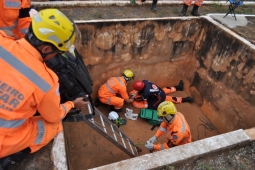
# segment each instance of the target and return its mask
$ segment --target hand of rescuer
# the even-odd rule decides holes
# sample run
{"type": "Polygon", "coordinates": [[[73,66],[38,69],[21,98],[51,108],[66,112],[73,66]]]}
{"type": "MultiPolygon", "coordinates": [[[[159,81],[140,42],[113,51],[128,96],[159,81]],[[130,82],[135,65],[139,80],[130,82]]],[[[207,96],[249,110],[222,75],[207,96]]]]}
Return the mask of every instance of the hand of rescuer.
{"type": "Polygon", "coordinates": [[[128,103],[132,103],[133,101],[133,99],[129,99],[125,101],[128,103]]]}
{"type": "Polygon", "coordinates": [[[146,143],[149,142],[147,143],[151,143],[154,144],[157,140],[156,136],[154,134],[154,136],[150,138],[146,143]]]}
{"type": "Polygon", "coordinates": [[[148,150],[153,151],[154,149],[154,144],[147,141],[145,144],[145,146],[148,150]]]}
{"type": "Polygon", "coordinates": [[[154,147],[154,143],[158,140],[157,139],[155,135],[152,137],[146,142],[145,147],[151,151],[153,151],[154,147]]]}
{"type": "Polygon", "coordinates": [[[74,103],[74,107],[77,109],[81,110],[90,102],[88,101],[85,102],[83,97],[79,97],[72,101],[74,103]]]}

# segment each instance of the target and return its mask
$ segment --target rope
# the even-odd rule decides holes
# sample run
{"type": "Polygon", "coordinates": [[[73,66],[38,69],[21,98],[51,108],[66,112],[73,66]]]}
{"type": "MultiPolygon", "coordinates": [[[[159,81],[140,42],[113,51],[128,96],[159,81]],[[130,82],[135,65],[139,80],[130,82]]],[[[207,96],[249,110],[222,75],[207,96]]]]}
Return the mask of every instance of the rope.
{"type": "Polygon", "coordinates": [[[206,137],[206,130],[211,131],[215,130],[215,129],[214,125],[210,122],[209,122],[203,117],[199,117],[199,118],[203,123],[198,125],[197,127],[198,137],[198,141],[200,139],[199,134],[199,126],[203,126],[204,128],[204,134],[206,137]]]}

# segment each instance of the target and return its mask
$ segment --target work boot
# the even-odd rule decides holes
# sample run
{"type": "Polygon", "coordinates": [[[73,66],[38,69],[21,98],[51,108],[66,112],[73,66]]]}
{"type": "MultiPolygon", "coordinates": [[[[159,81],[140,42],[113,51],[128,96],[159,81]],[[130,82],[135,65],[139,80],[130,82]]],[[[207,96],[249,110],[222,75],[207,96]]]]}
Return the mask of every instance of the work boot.
{"type": "Polygon", "coordinates": [[[21,151],[11,155],[4,157],[0,159],[0,170],[8,170],[10,165],[12,164],[16,164],[14,163],[19,162],[25,158],[25,156],[30,155],[28,154],[32,151],[31,150],[29,147],[21,151]]]}
{"type": "Polygon", "coordinates": [[[153,0],[152,6],[151,9],[153,12],[157,12],[157,8],[156,3],[157,5],[157,0],[153,0]]]}
{"type": "Polygon", "coordinates": [[[176,88],[176,91],[183,91],[183,81],[181,79],[179,83],[177,86],[173,86],[176,88]]]}
{"type": "Polygon", "coordinates": [[[182,98],[182,103],[186,102],[193,103],[194,101],[194,99],[190,97],[185,97],[187,98],[182,98]]]}
{"type": "Polygon", "coordinates": [[[156,4],[152,4],[151,10],[154,12],[157,12],[157,9],[156,4]]]}
{"type": "Polygon", "coordinates": [[[181,13],[178,15],[181,16],[181,17],[186,15],[188,7],[188,5],[184,4],[183,3],[183,7],[181,13]]]}
{"type": "Polygon", "coordinates": [[[101,102],[97,96],[96,99],[94,101],[94,106],[97,107],[99,106],[101,102]]]}
{"type": "Polygon", "coordinates": [[[116,109],[112,106],[111,110],[117,112],[122,112],[122,108],[118,109],[116,109]]]}
{"type": "Polygon", "coordinates": [[[195,5],[194,4],[192,12],[190,13],[194,16],[200,16],[200,13],[199,15],[198,10],[199,6],[195,5]]]}

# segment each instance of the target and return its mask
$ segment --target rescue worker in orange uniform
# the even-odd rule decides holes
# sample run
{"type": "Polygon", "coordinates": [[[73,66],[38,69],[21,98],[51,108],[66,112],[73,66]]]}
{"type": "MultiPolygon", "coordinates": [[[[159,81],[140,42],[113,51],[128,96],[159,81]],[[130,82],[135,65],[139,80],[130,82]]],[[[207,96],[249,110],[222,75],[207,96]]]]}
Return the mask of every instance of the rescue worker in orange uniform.
{"type": "MultiPolygon", "coordinates": [[[[196,16],[200,16],[200,14],[198,12],[198,8],[202,5],[203,1],[204,0],[194,0],[194,4],[193,8],[191,12],[191,15],[196,16]]],[[[179,16],[185,16],[187,12],[188,7],[190,6],[193,0],[183,0],[183,4],[184,2],[183,7],[181,13],[180,12],[179,16]]]]}
{"type": "Polygon", "coordinates": [[[155,135],[146,142],[145,147],[151,151],[157,151],[167,149],[172,147],[181,145],[189,143],[192,141],[191,133],[190,132],[190,128],[183,114],[177,111],[176,107],[175,106],[172,102],[168,101],[164,101],[158,106],[157,111],[158,116],[163,120],[163,121],[160,126],[155,135]],[[166,142],[163,144],[154,144],[161,135],[166,134],[166,142]]]}
{"type": "Polygon", "coordinates": [[[168,96],[166,95],[177,91],[183,91],[183,81],[181,80],[179,84],[177,86],[169,87],[165,87],[162,89],[155,84],[147,80],[136,80],[132,85],[134,91],[130,91],[130,95],[132,95],[134,99],[132,103],[134,107],[139,108],[157,109],[158,105],[162,102],[166,100],[166,101],[170,101],[176,103],[190,102],[194,102],[194,99],[190,97],[183,98],[181,97],[176,97],[168,96]]]}
{"type": "Polygon", "coordinates": [[[2,0],[0,4],[0,30],[8,30],[13,32],[14,34],[18,39],[24,37],[28,28],[30,24],[31,20],[29,13],[31,4],[30,0],[2,0]]]}
{"type": "Polygon", "coordinates": [[[68,101],[60,105],[59,85],[57,75],[42,62],[52,58],[58,53],[62,53],[68,50],[73,43],[76,35],[74,23],[66,17],[63,13],[56,9],[45,9],[36,14],[32,19],[31,24],[25,37],[18,40],[12,37],[7,36],[3,30],[0,30],[0,68],[1,68],[0,83],[0,168],[7,169],[9,164],[21,159],[26,155],[37,151],[51,141],[63,129],[61,121],[67,114],[71,108],[81,109],[89,103],[84,101],[82,96],[77,98],[73,101],[68,101]],[[37,110],[41,116],[34,116],[37,110]]]}
{"type": "Polygon", "coordinates": [[[126,87],[128,82],[130,82],[131,79],[134,79],[134,73],[130,70],[125,70],[122,75],[121,77],[112,77],[108,79],[106,83],[101,86],[98,91],[98,97],[100,101],[101,102],[105,104],[112,105],[113,107],[113,111],[120,112],[121,112],[125,101],[129,104],[132,100],[129,99],[129,95],[128,95],[126,87]],[[116,96],[118,93],[121,97],[116,96]]]}

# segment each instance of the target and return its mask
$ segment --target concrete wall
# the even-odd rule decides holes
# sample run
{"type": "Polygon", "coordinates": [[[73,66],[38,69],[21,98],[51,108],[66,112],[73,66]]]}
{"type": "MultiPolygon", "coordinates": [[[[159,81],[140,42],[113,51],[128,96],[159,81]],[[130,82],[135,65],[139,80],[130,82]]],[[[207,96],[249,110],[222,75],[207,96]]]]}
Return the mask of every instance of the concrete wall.
{"type": "Polygon", "coordinates": [[[239,39],[230,34],[228,30],[222,30],[217,27],[217,25],[209,24],[207,20],[201,20],[201,25],[203,25],[203,29],[200,29],[201,33],[196,43],[196,50],[194,50],[194,57],[196,57],[199,64],[195,77],[190,88],[192,92],[192,96],[196,96],[197,98],[196,102],[221,133],[232,131],[240,128],[247,129],[255,126],[253,119],[255,112],[254,105],[255,107],[255,69],[254,65],[255,61],[255,53],[254,46],[249,46],[239,39]]]}
{"type": "MultiPolygon", "coordinates": [[[[76,46],[82,55],[94,82],[94,98],[99,87],[111,76],[118,76],[122,74],[123,70],[128,69],[133,70],[137,79],[148,79],[162,87],[176,85],[180,79],[184,80],[185,88],[186,92],[194,97],[196,102],[211,121],[221,133],[227,132],[242,128],[243,129],[254,127],[253,117],[255,116],[254,102],[255,96],[255,76],[254,57],[255,50],[253,46],[250,46],[232,36],[229,32],[210,22],[205,18],[192,18],[180,20],[180,18],[165,18],[163,19],[130,20],[116,21],[90,21],[77,23],[82,36],[76,46]]],[[[131,90],[131,84],[128,84],[128,90],[131,90]]]]}

